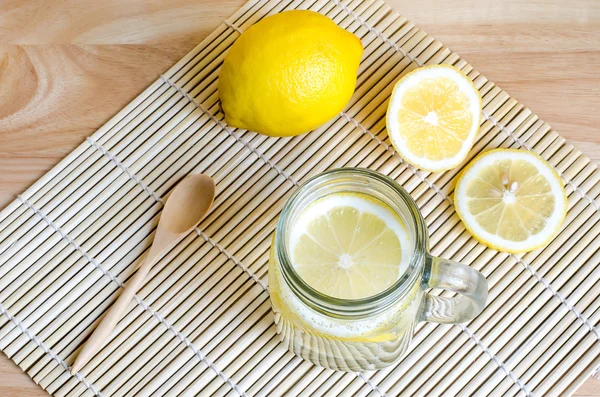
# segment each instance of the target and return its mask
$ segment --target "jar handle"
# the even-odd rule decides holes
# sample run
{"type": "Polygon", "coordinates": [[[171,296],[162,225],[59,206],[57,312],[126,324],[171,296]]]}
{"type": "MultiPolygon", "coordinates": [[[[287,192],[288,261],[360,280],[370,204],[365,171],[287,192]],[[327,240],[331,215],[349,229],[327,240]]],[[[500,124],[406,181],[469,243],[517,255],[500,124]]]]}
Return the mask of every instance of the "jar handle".
{"type": "Polygon", "coordinates": [[[485,277],[478,271],[466,265],[433,256],[427,255],[424,281],[427,287],[447,290],[457,292],[457,296],[450,298],[437,296],[425,293],[421,314],[422,321],[441,323],[461,323],[471,320],[481,312],[485,306],[488,293],[488,286],[485,277]]]}

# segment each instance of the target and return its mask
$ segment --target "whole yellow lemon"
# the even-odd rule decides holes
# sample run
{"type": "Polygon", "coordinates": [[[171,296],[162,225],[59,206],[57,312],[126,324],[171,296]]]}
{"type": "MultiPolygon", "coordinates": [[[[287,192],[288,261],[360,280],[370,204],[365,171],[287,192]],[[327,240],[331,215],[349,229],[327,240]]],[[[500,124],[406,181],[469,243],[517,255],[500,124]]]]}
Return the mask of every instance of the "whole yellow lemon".
{"type": "Polygon", "coordinates": [[[252,26],[237,39],[224,59],[218,82],[219,95],[226,122],[233,127],[246,129],[272,136],[291,136],[307,132],[320,126],[342,111],[354,92],[358,68],[363,50],[360,40],[353,34],[339,27],[329,18],[316,12],[301,10],[293,10],[270,16],[252,26]]]}

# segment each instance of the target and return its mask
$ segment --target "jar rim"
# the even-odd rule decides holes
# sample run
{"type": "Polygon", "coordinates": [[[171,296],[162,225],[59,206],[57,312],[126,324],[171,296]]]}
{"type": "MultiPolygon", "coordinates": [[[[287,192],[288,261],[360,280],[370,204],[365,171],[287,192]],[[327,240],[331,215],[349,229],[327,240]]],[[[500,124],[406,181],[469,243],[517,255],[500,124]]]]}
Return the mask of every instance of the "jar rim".
{"type": "Polygon", "coordinates": [[[427,251],[427,232],[424,220],[414,200],[396,181],[380,173],[364,168],[339,168],[326,171],[311,178],[299,187],[284,205],[276,227],[275,240],[275,250],[283,278],[292,291],[304,304],[321,313],[330,316],[340,318],[351,318],[362,317],[375,314],[385,310],[408,294],[419,279],[423,270],[427,251]],[[359,299],[345,299],[333,297],[320,292],[309,285],[298,275],[291,262],[288,247],[288,235],[292,219],[308,194],[321,184],[334,181],[338,179],[354,177],[383,186],[394,193],[396,197],[386,197],[407,209],[414,226],[413,246],[413,254],[405,272],[396,282],[386,289],[374,295],[359,299]]]}

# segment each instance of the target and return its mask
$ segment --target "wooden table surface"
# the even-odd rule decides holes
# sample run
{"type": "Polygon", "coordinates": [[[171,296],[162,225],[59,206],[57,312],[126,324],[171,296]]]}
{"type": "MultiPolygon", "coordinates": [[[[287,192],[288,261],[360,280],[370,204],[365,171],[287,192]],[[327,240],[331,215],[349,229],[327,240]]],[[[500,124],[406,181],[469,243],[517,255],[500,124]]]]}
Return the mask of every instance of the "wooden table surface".
{"type": "MultiPolygon", "coordinates": [[[[32,1],[0,0],[0,209],[5,206],[116,113],[164,71],[184,55],[243,4],[244,0],[54,0],[32,1]]],[[[594,160],[600,163],[600,13],[600,0],[388,0],[395,9],[467,59],[477,69],[530,108],[594,160]]],[[[0,396],[42,396],[46,394],[6,357],[0,353],[0,396]]],[[[600,382],[590,378],[575,395],[600,396],[600,382]]]]}

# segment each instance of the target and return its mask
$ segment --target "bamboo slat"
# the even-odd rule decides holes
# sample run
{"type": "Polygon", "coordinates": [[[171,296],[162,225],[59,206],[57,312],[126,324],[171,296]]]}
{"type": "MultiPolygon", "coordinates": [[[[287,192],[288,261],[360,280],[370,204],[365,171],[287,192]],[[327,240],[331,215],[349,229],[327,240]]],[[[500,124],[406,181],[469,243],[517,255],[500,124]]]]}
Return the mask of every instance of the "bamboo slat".
{"type": "Polygon", "coordinates": [[[378,0],[251,0],[104,126],[0,213],[0,348],[47,391],[56,396],[207,395],[357,395],[568,395],[600,366],[600,292],[593,290],[600,280],[600,174],[593,163],[525,107],[479,73],[463,59],[378,0]],[[365,374],[341,373],[317,367],[291,354],[279,344],[271,314],[267,281],[267,265],[271,236],[283,204],[301,182],[326,169],[343,166],[366,167],[385,173],[401,183],[417,202],[428,225],[432,252],[470,265],[484,273],[490,285],[489,304],[479,316],[465,325],[418,324],[408,353],[393,366],[365,374]],[[460,168],[437,174],[420,171],[402,161],[390,144],[385,127],[385,110],[394,83],[419,65],[449,63],[465,71],[482,94],[483,114],[481,129],[467,162],[483,150],[499,146],[534,150],[551,163],[564,180],[570,207],[562,231],[547,247],[519,256],[495,252],[477,243],[465,230],[455,213],[451,194],[460,168]],[[323,13],[360,38],[365,49],[354,94],[344,112],[314,132],[291,138],[272,138],[226,126],[218,104],[217,79],[223,58],[240,33],[267,15],[290,9],[309,9],[323,13]],[[81,373],[71,377],[68,369],[82,344],[147,252],[164,202],[173,186],[189,173],[203,172],[215,178],[218,193],[213,208],[197,229],[169,252],[154,268],[110,340],[81,373]]]}

